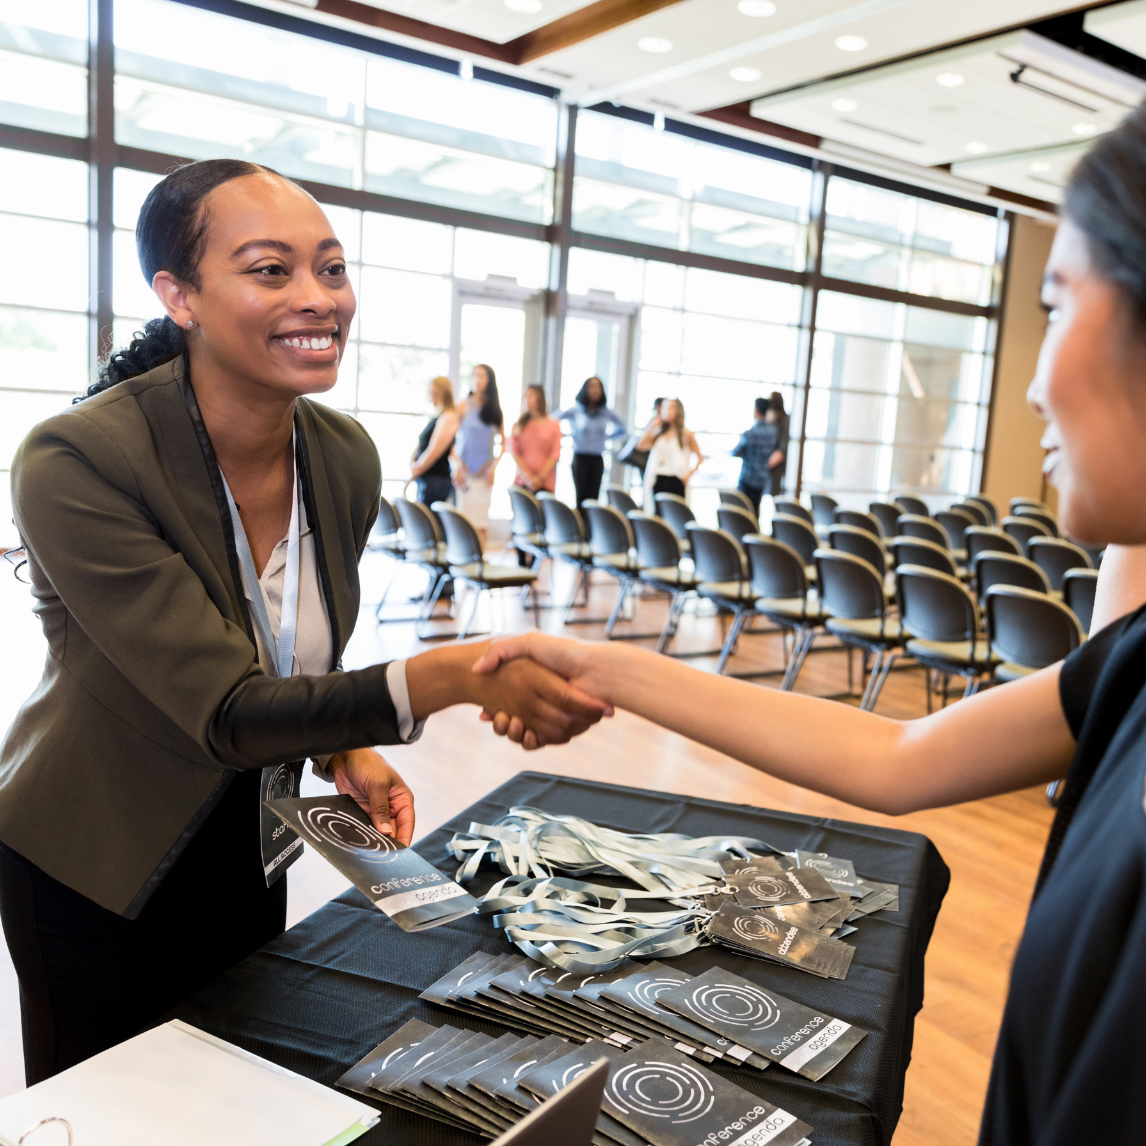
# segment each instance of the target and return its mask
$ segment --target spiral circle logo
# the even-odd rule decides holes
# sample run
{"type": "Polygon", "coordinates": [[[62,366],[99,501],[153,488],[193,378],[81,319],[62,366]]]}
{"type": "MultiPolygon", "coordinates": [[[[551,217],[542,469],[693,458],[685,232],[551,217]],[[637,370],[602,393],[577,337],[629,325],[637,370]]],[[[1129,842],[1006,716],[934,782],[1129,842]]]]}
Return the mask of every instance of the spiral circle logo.
{"type": "Polygon", "coordinates": [[[737,916],[733,921],[733,930],[744,939],[755,940],[780,937],[780,929],[774,921],[763,915],[737,916]]]}
{"type": "Polygon", "coordinates": [[[764,1030],[774,1025],[780,1017],[780,1010],[774,1000],[764,992],[753,987],[737,984],[713,984],[696,988],[689,999],[691,1009],[700,1017],[738,1026],[743,1026],[755,1031],[764,1030]]]}
{"type": "Polygon", "coordinates": [[[340,849],[351,853],[366,862],[380,864],[390,862],[399,852],[395,842],[375,830],[372,825],[364,824],[345,812],[322,806],[315,806],[300,815],[300,821],[312,835],[340,849]]]}
{"type": "Polygon", "coordinates": [[[692,1122],[704,1116],[714,1105],[714,1094],[711,1084],[699,1071],[685,1064],[646,1061],[625,1065],[615,1073],[609,1084],[611,1097],[620,1108],[630,1113],[665,1119],[671,1124],[676,1125],[692,1122]]]}
{"type": "Polygon", "coordinates": [[[779,900],[789,895],[790,889],[786,882],[776,877],[761,875],[752,879],[748,888],[752,895],[761,900],[779,900]]]}
{"type": "Polygon", "coordinates": [[[565,1069],[559,1080],[555,1080],[554,1087],[555,1091],[562,1090],[583,1074],[587,1067],[587,1063],[577,1063],[565,1069]]]}
{"type": "Polygon", "coordinates": [[[810,859],[804,862],[803,866],[816,870],[829,879],[842,880],[848,878],[848,871],[834,864],[828,859],[810,859]]]}
{"type": "Polygon", "coordinates": [[[275,770],[270,779],[267,789],[267,798],[273,800],[288,798],[292,796],[294,791],[294,778],[289,766],[281,763],[275,770]]]}
{"type": "Polygon", "coordinates": [[[657,1011],[656,1000],[660,995],[681,985],[681,981],[668,978],[654,978],[641,981],[629,994],[640,1005],[657,1011]]]}

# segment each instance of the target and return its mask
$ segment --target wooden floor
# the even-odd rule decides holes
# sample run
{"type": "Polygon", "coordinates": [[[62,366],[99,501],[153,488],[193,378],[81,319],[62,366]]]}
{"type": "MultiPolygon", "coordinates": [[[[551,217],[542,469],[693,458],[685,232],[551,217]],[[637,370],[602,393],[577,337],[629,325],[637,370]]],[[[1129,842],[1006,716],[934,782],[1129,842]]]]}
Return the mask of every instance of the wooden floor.
{"type": "MultiPolygon", "coordinates": [[[[419,743],[387,752],[417,794],[418,834],[422,836],[522,768],[533,769],[666,791],[897,827],[929,835],[952,870],[952,883],[928,953],[925,1006],[917,1021],[913,1061],[908,1073],[904,1113],[894,1140],[895,1146],[970,1146],[974,1141],[1011,962],[1052,817],[1040,790],[896,818],[875,815],[776,780],[623,712],[569,745],[529,754],[493,736],[477,719],[477,709],[458,707],[433,717],[419,743]]],[[[43,643],[28,613],[27,589],[4,581],[0,585],[0,617],[9,636],[0,720],[6,725],[19,702],[33,687],[42,661],[43,643]]],[[[345,659],[348,668],[408,654],[419,647],[409,624],[373,625],[373,606],[365,606],[345,659]]],[[[312,851],[291,869],[289,922],[296,922],[342,889],[346,882],[312,851]]],[[[6,959],[0,967],[0,1096],[22,1086],[15,978],[6,959]]],[[[886,715],[908,720],[926,712],[922,670],[893,671],[877,708],[886,715]]],[[[847,688],[846,654],[833,650],[810,655],[797,689],[824,696],[847,688]]],[[[749,633],[743,637],[729,671],[781,667],[783,654],[779,635],[749,633]]],[[[531,625],[512,593],[479,603],[477,626],[504,633],[531,625]]],[[[686,615],[674,648],[707,649],[720,642],[720,621],[710,615],[686,615]]],[[[393,566],[382,556],[368,554],[363,566],[364,600],[376,602],[393,566]]],[[[664,600],[641,600],[632,629],[657,630],[664,618],[664,600]]],[[[422,588],[416,570],[402,570],[389,595],[396,602],[422,588]]],[[[591,615],[606,613],[614,595],[613,584],[603,577],[592,593],[591,615]]],[[[600,637],[601,626],[583,625],[567,631],[580,638],[600,637]]],[[[542,627],[557,628],[556,613],[542,613],[542,627]]],[[[700,670],[713,668],[714,657],[690,661],[700,670]]],[[[318,794],[320,782],[308,777],[306,790],[318,794]]],[[[398,602],[387,612],[401,616],[405,608],[398,602]]]]}

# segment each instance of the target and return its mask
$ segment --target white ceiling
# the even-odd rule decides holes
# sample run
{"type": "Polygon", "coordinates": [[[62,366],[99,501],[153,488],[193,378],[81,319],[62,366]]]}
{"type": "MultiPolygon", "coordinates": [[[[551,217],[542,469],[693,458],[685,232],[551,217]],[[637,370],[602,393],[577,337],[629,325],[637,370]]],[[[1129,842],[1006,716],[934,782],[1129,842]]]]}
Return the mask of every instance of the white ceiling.
{"type": "Polygon", "coordinates": [[[962,161],[952,164],[951,170],[953,174],[980,184],[1004,189],[1034,198],[1056,203],[1061,202],[1063,190],[1074,166],[1090,145],[1084,142],[1068,144],[1056,148],[1036,149],[1022,152],[962,161]]]}
{"type": "Polygon", "coordinates": [[[553,82],[554,71],[570,78],[561,82],[567,95],[583,103],[612,98],[639,107],[699,111],[734,103],[891,59],[1042,19],[1069,8],[1068,0],[963,0],[951,4],[934,0],[775,0],[776,14],[761,19],[740,14],[736,0],[685,0],[525,66],[522,71],[553,82]],[[670,52],[656,55],[639,49],[638,40],[654,36],[673,44],[670,52]],[[846,52],[834,45],[842,35],[861,35],[870,45],[863,51],[846,52]],[[753,67],[762,74],[759,80],[743,82],[729,75],[734,67],[753,67]]]}
{"type": "Polygon", "coordinates": [[[1146,2],[1142,0],[1131,1],[1086,13],[1084,20],[1084,30],[1138,55],[1146,57],[1146,2]]]}
{"type": "Polygon", "coordinates": [[[976,155],[997,155],[1080,142],[1113,128],[1146,93],[1146,84],[1126,75],[1123,90],[1104,82],[1113,70],[1095,64],[1096,76],[1087,75],[1073,64],[1090,62],[1026,31],[872,70],[856,77],[812,85],[793,92],[757,100],[751,105],[754,116],[926,166],[957,162],[976,155]],[[1024,62],[1029,66],[1017,84],[1010,78],[1024,62]]]}
{"type": "Polygon", "coordinates": [[[594,0],[512,0],[508,6],[504,0],[363,0],[366,4],[498,43],[506,42],[591,4],[594,0]]]}

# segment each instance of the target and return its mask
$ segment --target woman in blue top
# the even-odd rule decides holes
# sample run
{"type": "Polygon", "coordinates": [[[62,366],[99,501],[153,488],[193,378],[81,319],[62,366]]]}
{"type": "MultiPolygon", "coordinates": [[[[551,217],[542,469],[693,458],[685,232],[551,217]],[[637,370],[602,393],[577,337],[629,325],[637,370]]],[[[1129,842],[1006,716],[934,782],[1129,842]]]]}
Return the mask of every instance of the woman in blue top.
{"type": "Polygon", "coordinates": [[[469,392],[461,407],[461,419],[456,434],[453,451],[455,466],[454,483],[457,489],[459,508],[477,531],[484,551],[488,540],[489,510],[496,468],[505,448],[504,420],[499,400],[495,373],[489,365],[479,364],[473,368],[469,392]]]}
{"type": "Polygon", "coordinates": [[[592,376],[586,380],[576,396],[574,405],[564,410],[555,411],[553,417],[559,421],[567,420],[571,423],[573,438],[572,474],[575,486],[578,508],[584,501],[598,499],[604,468],[603,452],[609,436],[625,434],[626,424],[612,411],[607,408],[605,391],[600,377],[592,376]]]}

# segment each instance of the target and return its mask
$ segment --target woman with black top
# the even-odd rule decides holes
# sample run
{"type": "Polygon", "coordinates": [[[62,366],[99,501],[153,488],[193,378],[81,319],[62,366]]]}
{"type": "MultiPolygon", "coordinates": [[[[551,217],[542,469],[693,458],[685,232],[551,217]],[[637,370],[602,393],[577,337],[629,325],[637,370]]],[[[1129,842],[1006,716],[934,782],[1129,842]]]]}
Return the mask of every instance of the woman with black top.
{"type": "Polygon", "coordinates": [[[48,648],[42,681],[19,711],[0,748],[0,917],[19,981],[27,1081],[32,1084],[130,1036],[284,929],[286,872],[300,842],[262,809],[265,797],[297,794],[305,760],[371,815],[375,828],[408,844],[414,827],[413,794],[372,746],[415,740],[430,713],[465,700],[492,712],[507,704],[550,740],[566,740],[604,709],[537,665],[484,691],[470,670],[477,647],[441,648],[399,661],[343,672],[340,661],[360,610],[358,564],[379,509],[381,470],[373,441],[355,420],[307,397],[333,388],[356,305],[341,246],[316,201],[295,184],[253,163],[220,159],[181,167],[157,184],[143,204],[136,233],[141,269],[167,313],[111,357],[83,400],[31,430],[12,463],[13,507],[48,648]]]}
{"type": "MultiPolygon", "coordinates": [[[[1146,1124],[1146,713],[1146,606],[1097,629],[1067,660],[914,721],[900,722],[826,700],[769,690],[691,669],[677,661],[613,644],[597,646],[533,635],[496,642],[482,667],[530,654],[593,695],[646,717],[786,781],[889,815],[963,802],[1064,779],[1062,793],[1013,971],[981,1127],[980,1146],[1065,1146],[1142,1143],[1146,1124]]],[[[1138,109],[1082,156],[1069,182],[1041,293],[1050,320],[1028,402],[1046,422],[1044,471],[1057,487],[1064,531],[1089,545],[1146,545],[1146,110],[1138,109]]],[[[499,713],[494,730],[531,742],[521,723],[499,713]]]]}
{"type": "Polygon", "coordinates": [[[430,505],[436,502],[453,501],[453,486],[450,467],[450,455],[459,422],[454,401],[452,385],[448,377],[440,376],[430,381],[429,394],[435,413],[420,434],[417,447],[411,460],[411,477],[417,480],[417,497],[420,502],[430,505]]]}

